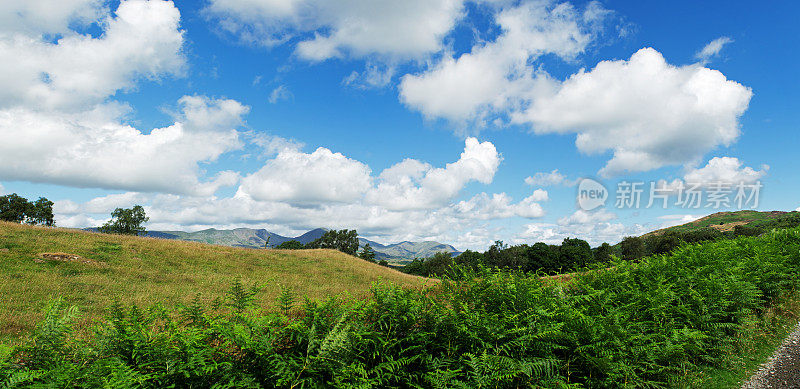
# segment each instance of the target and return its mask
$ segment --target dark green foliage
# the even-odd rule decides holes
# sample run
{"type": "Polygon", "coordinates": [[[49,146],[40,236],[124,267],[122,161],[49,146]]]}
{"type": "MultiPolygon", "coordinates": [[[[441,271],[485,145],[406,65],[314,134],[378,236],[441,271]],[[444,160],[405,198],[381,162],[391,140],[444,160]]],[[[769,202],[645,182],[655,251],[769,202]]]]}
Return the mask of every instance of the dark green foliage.
{"type": "Polygon", "coordinates": [[[651,235],[644,239],[647,255],[658,254],[665,254],[671,252],[683,242],[680,234],[676,232],[668,231],[661,234],[657,234],[651,235]]]}
{"type": "Polygon", "coordinates": [[[575,238],[565,238],[560,247],[560,255],[561,259],[560,263],[563,267],[571,269],[577,269],[582,268],[592,263],[593,259],[592,251],[588,243],[583,240],[575,238]]]}
{"type": "Polygon", "coordinates": [[[734,227],[733,234],[736,236],[756,236],[760,235],[765,232],[762,228],[753,226],[743,225],[738,225],[734,227]]]}
{"type": "Polygon", "coordinates": [[[232,283],[231,289],[226,294],[224,305],[232,309],[238,313],[242,313],[249,308],[252,307],[255,296],[260,292],[261,288],[255,284],[248,288],[238,279],[232,283]]]}
{"type": "Polygon", "coordinates": [[[356,255],[359,245],[357,230],[344,230],[332,230],[326,231],[324,235],[318,239],[307,244],[306,248],[314,249],[319,248],[333,249],[338,250],[350,255],[356,255]]]}
{"type": "Polygon", "coordinates": [[[281,243],[274,247],[276,249],[290,249],[294,250],[298,249],[302,249],[306,248],[305,245],[300,242],[296,240],[290,240],[281,243]]]}
{"type": "Polygon", "coordinates": [[[25,198],[13,193],[8,195],[0,196],[0,220],[21,223],[31,211],[32,204],[25,198]]]}
{"type": "Polygon", "coordinates": [[[26,221],[30,224],[35,224],[47,226],[55,226],[53,207],[54,203],[46,198],[41,197],[31,204],[29,213],[26,221]]]}
{"type": "Polygon", "coordinates": [[[593,250],[594,261],[598,263],[606,263],[611,261],[613,252],[612,246],[605,242],[593,250]]]}
{"type": "MultiPolygon", "coordinates": [[[[560,245],[550,245],[540,242],[530,246],[526,244],[511,246],[497,240],[486,252],[481,253],[468,250],[453,258],[449,254],[439,253],[432,257],[425,259],[416,259],[404,267],[403,271],[407,273],[425,276],[440,276],[458,274],[456,267],[477,270],[483,267],[510,270],[521,270],[529,272],[542,272],[551,274],[574,271],[589,266],[598,261],[588,243],[580,239],[566,238],[560,245]]],[[[610,250],[606,258],[602,262],[608,261],[610,257],[610,250]]],[[[602,250],[609,250],[611,246],[607,246],[602,250]]]]}
{"type": "Polygon", "coordinates": [[[646,255],[646,251],[644,243],[642,238],[629,236],[623,239],[620,244],[620,251],[623,259],[628,260],[638,260],[646,255]]]}
{"type": "Polygon", "coordinates": [[[139,205],[136,205],[131,209],[117,208],[111,213],[112,219],[97,229],[101,232],[106,233],[134,235],[144,234],[147,230],[141,225],[149,220],[143,207],[139,205]]]}
{"type": "Polygon", "coordinates": [[[415,259],[416,263],[412,262],[412,266],[420,266],[421,270],[421,275],[426,276],[436,276],[434,275],[442,276],[448,273],[449,270],[453,267],[454,263],[451,253],[439,252],[433,256],[422,261],[415,259]]]}
{"type": "Polygon", "coordinates": [[[367,243],[363,248],[361,252],[358,254],[359,258],[363,259],[370,262],[375,262],[375,258],[376,254],[369,243],[367,243]]]}
{"type": "Polygon", "coordinates": [[[711,241],[724,238],[724,234],[720,231],[716,229],[712,228],[702,228],[689,231],[681,234],[681,239],[688,243],[697,243],[707,241],[711,241]]]}
{"type": "Polygon", "coordinates": [[[531,246],[528,250],[529,263],[525,270],[532,271],[540,270],[546,273],[553,273],[558,271],[563,266],[560,262],[560,249],[556,246],[552,246],[542,242],[537,242],[531,246]]]}
{"type": "Polygon", "coordinates": [[[278,307],[284,314],[288,314],[289,311],[294,307],[296,298],[290,287],[282,287],[280,292],[276,301],[278,307]]]}
{"type": "Polygon", "coordinates": [[[55,226],[54,216],[52,208],[54,203],[43,197],[41,197],[34,202],[30,202],[25,198],[14,193],[8,195],[0,196],[0,220],[20,223],[25,222],[29,224],[37,224],[47,226],[55,226]]]}

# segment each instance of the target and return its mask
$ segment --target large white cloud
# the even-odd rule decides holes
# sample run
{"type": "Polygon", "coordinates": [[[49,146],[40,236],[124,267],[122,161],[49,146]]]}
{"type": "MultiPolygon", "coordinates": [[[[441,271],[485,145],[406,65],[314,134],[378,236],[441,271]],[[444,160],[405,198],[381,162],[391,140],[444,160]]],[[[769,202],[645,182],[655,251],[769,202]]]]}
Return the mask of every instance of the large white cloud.
{"type": "Polygon", "coordinates": [[[329,1],[325,0],[212,0],[207,8],[208,14],[218,21],[221,28],[238,35],[245,40],[270,46],[292,39],[298,41],[296,51],[299,56],[312,60],[321,60],[348,55],[360,58],[372,54],[398,59],[414,59],[441,50],[443,39],[463,13],[463,0],[410,0],[406,1],[376,0],[329,1]]]}
{"type": "Polygon", "coordinates": [[[45,40],[37,31],[15,30],[14,25],[0,27],[0,57],[12,59],[0,62],[0,107],[11,107],[22,106],[39,110],[64,109],[82,109],[86,104],[99,103],[118,90],[133,87],[137,78],[157,78],[169,74],[181,74],[185,62],[181,51],[184,35],[179,29],[180,13],[171,2],[130,0],[121,2],[114,17],[107,13],[98,21],[104,28],[101,36],[94,37],[69,30],[58,32],[63,35],[56,42],[45,40]]]}
{"type": "Polygon", "coordinates": [[[484,184],[491,183],[502,159],[493,144],[489,142],[480,142],[475,138],[467,138],[465,142],[465,148],[456,162],[450,163],[443,168],[435,168],[426,163],[411,159],[407,159],[384,170],[378,177],[378,185],[367,194],[367,202],[380,205],[393,210],[416,209],[425,209],[439,207],[457,195],[465,185],[471,181],[477,181],[484,184]]]}
{"type": "Polygon", "coordinates": [[[538,95],[525,110],[514,115],[515,122],[531,124],[536,133],[577,133],[576,145],[580,151],[591,154],[612,151],[614,156],[600,172],[606,176],[650,170],[667,165],[691,164],[715,146],[731,144],[740,134],[738,119],[747,109],[752,92],[749,88],[728,79],[720,72],[697,65],[675,66],[668,64],[660,53],[649,47],[634,53],[629,60],[603,61],[590,71],[582,71],[573,75],[562,83],[554,83],[552,91],[538,95]]]}
{"type": "Polygon", "coordinates": [[[112,194],[94,198],[84,203],[79,204],[71,200],[61,200],[55,201],[54,210],[57,214],[71,216],[85,213],[92,214],[100,214],[109,213],[117,208],[128,208],[134,205],[148,201],[148,196],[142,193],[134,192],[124,192],[126,193],[112,194]]]}
{"type": "Polygon", "coordinates": [[[211,182],[201,183],[199,163],[214,160],[225,152],[239,148],[241,144],[236,129],[248,108],[233,100],[218,100],[197,96],[186,96],[180,99],[180,112],[175,123],[167,127],[153,129],[147,133],[120,122],[118,106],[101,104],[90,111],[74,113],[51,113],[18,108],[0,110],[0,175],[3,179],[54,183],[70,186],[178,193],[211,194],[221,185],[236,184],[236,173],[224,172],[211,182]]]}
{"type": "Polygon", "coordinates": [[[14,59],[0,63],[0,177],[6,179],[53,183],[71,186],[198,194],[212,194],[219,186],[236,184],[239,175],[232,172],[220,172],[210,181],[202,182],[201,163],[214,161],[223,153],[241,147],[237,128],[248,108],[233,100],[188,96],[181,98],[174,125],[143,131],[126,124],[131,107],[108,99],[118,91],[134,88],[137,80],[182,74],[185,64],[179,11],[172,2],[129,0],[120,2],[114,13],[101,2],[69,0],[30,2],[0,6],[0,46],[0,57],[14,59]],[[97,23],[103,33],[92,35],[76,31],[74,26],[97,23]]]}
{"type": "Polygon", "coordinates": [[[474,46],[472,51],[457,57],[445,55],[443,59],[421,74],[403,76],[400,86],[401,100],[407,105],[421,112],[428,117],[440,117],[459,121],[480,118],[492,112],[503,111],[516,104],[519,99],[537,88],[537,81],[533,76],[536,70],[532,61],[545,53],[552,53],[566,59],[571,59],[583,52],[592,39],[606,12],[597,2],[590,3],[584,11],[579,11],[568,3],[555,4],[541,1],[525,3],[503,10],[496,14],[495,19],[502,31],[495,41],[474,46]]]}
{"type": "Polygon", "coordinates": [[[62,33],[69,30],[69,25],[73,23],[87,24],[97,19],[103,13],[102,0],[37,0],[35,1],[8,1],[0,2],[0,31],[6,32],[20,32],[33,35],[62,33]]]}
{"type": "Polygon", "coordinates": [[[260,170],[243,178],[239,191],[239,196],[249,196],[258,201],[282,201],[294,204],[320,204],[330,202],[364,202],[390,210],[431,209],[441,207],[457,196],[466,184],[472,181],[490,184],[502,158],[491,142],[480,142],[474,138],[466,138],[465,147],[458,160],[439,169],[427,163],[412,159],[407,159],[384,170],[375,179],[371,175],[371,169],[363,163],[322,147],[311,153],[306,153],[290,145],[278,152],[274,158],[268,160],[260,170]]]}
{"type": "Polygon", "coordinates": [[[325,148],[321,147],[309,154],[293,148],[283,149],[275,158],[270,160],[258,171],[243,178],[239,192],[243,195],[248,195],[257,200],[285,201],[296,204],[330,202],[351,202],[359,200],[371,185],[370,169],[367,165],[325,148]]]}

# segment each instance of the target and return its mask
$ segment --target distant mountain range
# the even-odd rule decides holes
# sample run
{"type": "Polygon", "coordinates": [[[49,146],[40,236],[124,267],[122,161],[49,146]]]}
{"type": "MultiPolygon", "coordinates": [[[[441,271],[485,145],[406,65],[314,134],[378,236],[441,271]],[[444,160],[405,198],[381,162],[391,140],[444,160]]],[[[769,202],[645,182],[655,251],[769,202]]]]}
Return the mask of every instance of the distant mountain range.
{"type": "MultiPolygon", "coordinates": [[[[271,247],[290,240],[295,240],[305,244],[320,238],[327,230],[320,228],[309,231],[297,237],[287,237],[273,233],[264,229],[237,228],[229,230],[208,229],[194,232],[172,231],[148,231],[146,236],[165,239],[171,239],[202,242],[212,244],[251,248],[263,248],[268,238],[271,247]]],[[[448,252],[454,255],[461,253],[450,245],[432,241],[411,242],[407,241],[386,245],[359,237],[361,248],[368,243],[375,251],[378,260],[384,259],[393,264],[402,264],[417,258],[428,258],[438,252],[448,252]]]]}

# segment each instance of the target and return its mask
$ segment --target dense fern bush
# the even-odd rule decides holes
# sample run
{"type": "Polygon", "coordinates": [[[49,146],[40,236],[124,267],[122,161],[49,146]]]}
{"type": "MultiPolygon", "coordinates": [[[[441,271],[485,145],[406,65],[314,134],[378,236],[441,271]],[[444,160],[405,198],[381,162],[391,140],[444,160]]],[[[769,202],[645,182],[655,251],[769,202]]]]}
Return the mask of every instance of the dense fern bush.
{"type": "Polygon", "coordinates": [[[280,295],[273,310],[265,311],[254,308],[259,288],[235,282],[224,300],[209,304],[199,296],[190,304],[174,312],[156,306],[146,309],[116,305],[110,308],[107,322],[88,341],[75,340],[70,326],[77,313],[58,301],[50,305],[44,320],[26,344],[0,348],[0,387],[38,387],[315,388],[319,387],[400,388],[507,388],[530,387],[561,388],[602,387],[617,388],[686,386],[706,367],[718,365],[752,321],[767,307],[794,291],[800,278],[800,229],[775,231],[761,236],[683,246],[667,256],[651,257],[639,263],[617,261],[610,269],[587,272],[562,285],[520,273],[497,272],[465,273],[430,290],[407,290],[376,284],[369,299],[358,300],[335,297],[325,301],[300,301],[286,288],[280,295]]]}

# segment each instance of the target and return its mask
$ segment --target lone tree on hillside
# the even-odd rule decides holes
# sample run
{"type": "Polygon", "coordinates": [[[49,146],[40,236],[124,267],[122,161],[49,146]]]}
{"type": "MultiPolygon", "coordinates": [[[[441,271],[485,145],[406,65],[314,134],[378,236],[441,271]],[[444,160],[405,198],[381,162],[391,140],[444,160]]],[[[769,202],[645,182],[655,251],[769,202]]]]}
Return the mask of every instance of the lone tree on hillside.
{"type": "Polygon", "coordinates": [[[144,208],[139,205],[135,205],[132,209],[117,208],[111,213],[112,219],[99,228],[99,231],[105,233],[135,235],[144,234],[146,231],[142,224],[148,221],[149,217],[146,216],[144,208]]]}
{"type": "Polygon", "coordinates": [[[25,198],[14,193],[9,195],[0,196],[0,220],[9,221],[19,223],[25,222],[29,224],[38,224],[48,226],[55,226],[53,211],[52,208],[54,203],[43,197],[41,197],[34,202],[30,202],[25,198]]]}
{"type": "Polygon", "coordinates": [[[375,258],[376,254],[374,250],[368,242],[362,249],[358,256],[362,259],[363,259],[370,262],[376,262],[375,258]]]}
{"type": "Polygon", "coordinates": [[[46,198],[41,197],[31,204],[30,213],[27,217],[27,223],[32,224],[37,224],[47,226],[55,226],[53,207],[54,203],[46,198]]]}
{"type": "Polygon", "coordinates": [[[326,231],[323,236],[316,240],[307,244],[305,248],[326,248],[338,250],[350,255],[356,255],[359,245],[358,235],[356,230],[348,230],[344,229],[339,231],[333,230],[326,231]]]}

